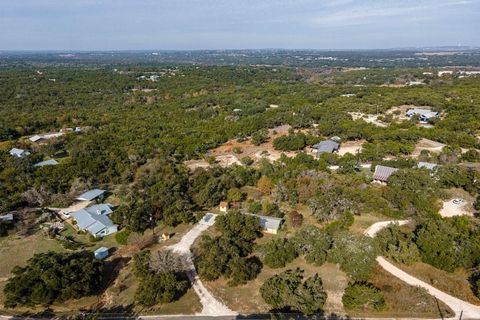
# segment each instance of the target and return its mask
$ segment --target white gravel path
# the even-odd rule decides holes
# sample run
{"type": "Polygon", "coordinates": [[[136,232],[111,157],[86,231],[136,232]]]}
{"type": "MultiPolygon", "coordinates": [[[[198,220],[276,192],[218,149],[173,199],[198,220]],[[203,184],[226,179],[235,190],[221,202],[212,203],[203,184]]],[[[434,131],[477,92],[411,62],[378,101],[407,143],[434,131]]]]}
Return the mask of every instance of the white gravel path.
{"type": "Polygon", "coordinates": [[[169,249],[180,254],[185,255],[187,263],[189,267],[189,271],[187,274],[192,284],[193,288],[199,297],[203,307],[201,313],[197,315],[206,316],[230,316],[237,315],[237,313],[231,310],[224,304],[218,300],[205,288],[196,271],[192,258],[192,254],[190,248],[196,239],[200,236],[202,232],[209,228],[214,222],[216,215],[210,214],[206,214],[210,216],[210,220],[206,221],[204,218],[186,234],[182,238],[177,244],[167,247],[169,249]]]}
{"type": "MultiPolygon", "coordinates": [[[[480,319],[480,307],[459,299],[439,290],[417,278],[412,276],[390,263],[383,257],[377,257],[377,261],[382,268],[396,277],[410,285],[421,287],[427,290],[429,294],[430,294],[447,305],[456,315],[450,319],[458,319],[461,315],[463,319],[473,319],[477,320],[480,319]]],[[[398,221],[385,221],[376,223],[365,230],[364,234],[368,236],[372,237],[380,230],[393,223],[397,223],[403,225],[409,222],[408,220],[400,220],[398,221]]]]}

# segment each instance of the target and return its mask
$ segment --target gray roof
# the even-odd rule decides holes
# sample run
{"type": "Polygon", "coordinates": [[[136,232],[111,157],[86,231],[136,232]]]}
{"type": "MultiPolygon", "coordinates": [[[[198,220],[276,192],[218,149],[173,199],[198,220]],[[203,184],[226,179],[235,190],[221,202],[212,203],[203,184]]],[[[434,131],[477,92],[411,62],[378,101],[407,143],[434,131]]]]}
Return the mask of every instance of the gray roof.
{"type": "Polygon", "coordinates": [[[31,153],[25,150],[16,148],[12,148],[10,151],[10,154],[17,157],[22,157],[26,156],[30,154],[31,153]]]}
{"type": "Polygon", "coordinates": [[[424,168],[429,170],[433,170],[438,167],[438,165],[434,163],[424,162],[419,162],[417,166],[417,168],[424,168]]]}
{"type": "Polygon", "coordinates": [[[13,221],[13,214],[10,213],[10,214],[1,215],[0,217],[0,221],[13,221]]]}
{"type": "Polygon", "coordinates": [[[116,226],[109,218],[106,214],[98,213],[96,208],[100,206],[94,206],[87,208],[83,209],[73,212],[70,214],[76,221],[78,227],[82,230],[86,230],[94,235],[106,228],[116,226]]]}
{"type": "Polygon", "coordinates": [[[50,160],[47,160],[34,164],[34,167],[53,166],[60,164],[55,160],[53,159],[48,159],[50,160]]]}
{"type": "Polygon", "coordinates": [[[108,215],[113,212],[112,207],[110,204],[97,204],[99,205],[94,205],[87,208],[85,208],[85,210],[92,214],[107,215],[108,215]]]}
{"type": "Polygon", "coordinates": [[[245,213],[245,214],[257,217],[260,219],[260,224],[263,229],[265,229],[278,230],[280,227],[284,219],[280,218],[267,216],[257,215],[258,214],[245,213]]]}
{"type": "Polygon", "coordinates": [[[375,168],[374,177],[375,180],[386,182],[390,176],[394,173],[399,170],[399,169],[391,167],[379,165],[378,164],[375,168]]]}
{"type": "Polygon", "coordinates": [[[339,145],[337,142],[330,140],[324,140],[326,141],[321,141],[321,142],[314,145],[313,148],[316,149],[318,154],[326,152],[331,153],[339,149],[339,145]]]}
{"type": "Polygon", "coordinates": [[[82,194],[75,199],[80,200],[85,200],[89,201],[93,200],[102,195],[105,193],[105,190],[97,189],[92,189],[82,194]]]}
{"type": "Polygon", "coordinates": [[[40,140],[44,139],[44,137],[39,135],[35,135],[29,138],[29,140],[33,142],[36,142],[40,140]]]}

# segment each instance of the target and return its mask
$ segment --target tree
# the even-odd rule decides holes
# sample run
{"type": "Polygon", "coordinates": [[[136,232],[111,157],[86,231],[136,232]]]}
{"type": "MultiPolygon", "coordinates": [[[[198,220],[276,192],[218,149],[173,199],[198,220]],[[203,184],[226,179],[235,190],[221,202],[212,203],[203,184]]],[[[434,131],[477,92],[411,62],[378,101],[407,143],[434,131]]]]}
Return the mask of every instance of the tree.
{"type": "Polygon", "coordinates": [[[300,150],[304,148],[305,148],[307,140],[306,136],[303,134],[292,134],[294,135],[283,136],[276,138],[273,142],[273,146],[276,150],[289,151],[293,151],[300,150]]]}
{"type": "Polygon", "coordinates": [[[385,301],[382,292],[371,284],[364,282],[355,282],[350,284],[345,290],[344,294],[342,298],[343,305],[348,309],[373,310],[382,310],[385,306],[385,301]]]}
{"type": "Polygon", "coordinates": [[[245,195],[239,188],[232,188],[228,190],[227,196],[227,200],[233,202],[238,202],[242,201],[245,195]]]}
{"type": "Polygon", "coordinates": [[[331,246],[332,241],[329,234],[326,233],[318,228],[314,226],[306,226],[297,232],[292,240],[296,247],[298,252],[304,255],[306,261],[319,266],[323,264],[327,259],[327,253],[331,246]]]}
{"type": "Polygon", "coordinates": [[[323,308],[327,295],[324,290],[321,278],[317,274],[303,281],[303,270],[298,269],[294,270],[287,270],[266,280],[259,290],[266,303],[270,305],[274,311],[283,312],[300,312],[309,315],[323,312],[323,308]]]}
{"type": "Polygon", "coordinates": [[[263,260],[266,265],[272,268],[277,268],[284,267],[288,263],[294,260],[298,255],[297,251],[293,243],[285,239],[273,239],[266,244],[265,244],[262,251],[264,252],[264,258],[263,260]]]}
{"type": "Polygon", "coordinates": [[[328,253],[328,260],[334,263],[339,263],[342,270],[349,274],[355,281],[368,280],[376,264],[377,250],[374,241],[370,237],[353,235],[346,232],[339,232],[333,236],[332,246],[328,253]]]}
{"type": "Polygon", "coordinates": [[[180,257],[168,251],[164,252],[158,252],[152,256],[150,251],[141,251],[134,256],[134,266],[133,270],[136,277],[139,278],[139,285],[135,294],[135,299],[137,303],[143,306],[150,307],[159,304],[169,303],[178,299],[185,294],[189,286],[189,282],[186,278],[185,272],[187,271],[180,257]]]}
{"type": "Polygon", "coordinates": [[[435,214],[439,210],[433,205],[436,201],[438,192],[438,186],[428,171],[424,170],[412,169],[403,169],[396,172],[389,178],[385,196],[395,207],[406,212],[410,216],[430,216],[435,214]]]}
{"type": "Polygon", "coordinates": [[[102,279],[103,263],[93,257],[92,253],[83,252],[67,253],[63,253],[48,252],[34,255],[27,263],[27,267],[15,267],[12,272],[14,276],[9,279],[4,289],[5,299],[5,306],[11,308],[20,305],[34,306],[39,304],[46,305],[51,304],[56,301],[65,301],[71,299],[76,299],[98,293],[102,279]]]}
{"type": "Polygon", "coordinates": [[[267,177],[266,176],[262,176],[258,181],[257,184],[257,188],[264,194],[268,194],[270,193],[273,186],[273,184],[271,180],[267,177]]]}
{"type": "Polygon", "coordinates": [[[268,141],[268,130],[266,129],[262,129],[258,131],[252,134],[252,143],[257,146],[268,141]]]}
{"type": "Polygon", "coordinates": [[[296,228],[301,227],[301,226],[303,222],[303,215],[294,210],[293,210],[288,213],[289,224],[294,228],[296,228]]]}

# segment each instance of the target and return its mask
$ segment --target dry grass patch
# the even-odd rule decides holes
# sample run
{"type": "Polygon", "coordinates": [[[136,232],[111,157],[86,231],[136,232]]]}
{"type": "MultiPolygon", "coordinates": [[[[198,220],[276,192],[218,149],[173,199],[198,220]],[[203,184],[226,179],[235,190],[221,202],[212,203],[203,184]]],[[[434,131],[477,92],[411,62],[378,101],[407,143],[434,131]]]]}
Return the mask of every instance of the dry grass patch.
{"type": "Polygon", "coordinates": [[[354,217],[354,222],[352,226],[350,227],[350,231],[357,234],[361,234],[363,235],[365,230],[373,224],[381,221],[392,220],[392,218],[389,218],[379,214],[370,213],[368,214],[364,214],[357,216],[354,217]]]}
{"type": "Polygon", "coordinates": [[[340,299],[347,284],[347,277],[336,265],[327,263],[319,267],[308,263],[302,258],[298,258],[284,268],[274,269],[264,266],[257,278],[249,282],[245,285],[234,287],[229,287],[223,278],[210,282],[205,281],[204,284],[212,294],[227,305],[231,309],[243,314],[249,314],[266,313],[270,310],[270,306],[266,304],[260,294],[260,288],[267,279],[284,271],[290,269],[300,268],[304,270],[305,277],[309,277],[317,273],[321,276],[326,291],[328,295],[325,310],[328,313],[343,314],[343,306],[340,299]]]}
{"type": "Polygon", "coordinates": [[[470,275],[465,269],[458,269],[454,272],[450,273],[436,268],[428,264],[418,262],[411,265],[395,264],[400,268],[406,272],[418,278],[440,290],[445,292],[462,300],[478,305],[480,305],[480,300],[473,293],[468,279],[470,275]]]}
{"type": "Polygon", "coordinates": [[[444,304],[430,295],[422,288],[411,286],[394,277],[385,271],[379,266],[377,266],[370,281],[375,286],[381,290],[385,298],[386,306],[382,311],[375,311],[349,310],[348,314],[351,316],[362,317],[401,317],[408,318],[412,317],[419,318],[441,318],[453,315],[452,311],[444,304]]]}

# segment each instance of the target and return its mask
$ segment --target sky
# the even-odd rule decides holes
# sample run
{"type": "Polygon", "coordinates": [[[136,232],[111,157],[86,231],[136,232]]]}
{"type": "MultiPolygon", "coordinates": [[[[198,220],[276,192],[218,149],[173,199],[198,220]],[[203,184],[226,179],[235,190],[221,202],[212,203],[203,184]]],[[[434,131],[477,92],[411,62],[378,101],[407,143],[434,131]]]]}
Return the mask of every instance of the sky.
{"type": "Polygon", "coordinates": [[[273,48],[296,49],[366,49],[460,45],[471,46],[480,46],[480,0],[248,0],[0,0],[0,50],[181,50],[204,49],[256,49],[273,48]]]}

